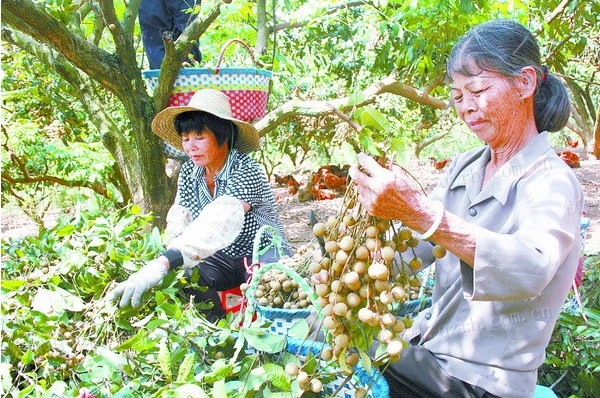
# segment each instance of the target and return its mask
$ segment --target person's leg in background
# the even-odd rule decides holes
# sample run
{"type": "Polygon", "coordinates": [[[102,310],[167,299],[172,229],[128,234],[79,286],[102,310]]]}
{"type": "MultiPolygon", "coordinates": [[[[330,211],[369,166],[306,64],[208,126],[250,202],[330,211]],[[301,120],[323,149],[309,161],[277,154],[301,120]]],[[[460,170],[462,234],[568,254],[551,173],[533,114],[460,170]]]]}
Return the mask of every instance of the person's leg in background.
{"type": "Polygon", "coordinates": [[[162,32],[166,31],[169,24],[168,17],[164,4],[164,0],[141,0],[138,15],[141,30],[144,49],[149,62],[149,69],[159,69],[163,59],[165,51],[162,36],[162,32]]]}
{"type": "MultiPolygon", "coordinates": [[[[171,32],[173,40],[176,40],[188,24],[191,23],[198,14],[187,13],[184,11],[192,8],[201,1],[197,0],[141,0],[138,14],[141,30],[144,49],[148,59],[150,69],[159,69],[165,54],[164,44],[162,36],[164,32],[171,32]]],[[[197,43],[190,51],[190,53],[196,61],[201,62],[201,54],[197,43]]],[[[181,61],[188,61],[187,57],[181,61]]]]}

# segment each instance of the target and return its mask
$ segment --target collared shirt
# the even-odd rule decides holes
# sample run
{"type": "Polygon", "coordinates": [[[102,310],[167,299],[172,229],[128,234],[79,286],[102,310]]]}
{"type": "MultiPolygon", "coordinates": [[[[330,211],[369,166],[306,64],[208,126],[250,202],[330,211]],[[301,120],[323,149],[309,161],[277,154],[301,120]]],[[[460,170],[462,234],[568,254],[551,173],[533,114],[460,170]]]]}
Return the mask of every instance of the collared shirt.
{"type": "Polygon", "coordinates": [[[548,141],[547,133],[543,132],[499,169],[482,188],[484,172],[491,155],[490,147],[477,148],[459,156],[455,159],[431,196],[443,202],[446,210],[485,229],[476,239],[474,267],[469,266],[450,253],[437,261],[432,307],[420,313],[405,336],[409,340],[416,339],[436,356],[444,370],[450,375],[499,396],[519,398],[532,397],[536,382],[538,366],[542,365],[555,322],[571,286],[580,253],[580,220],[583,203],[582,189],[574,173],[555,153],[548,141]]]}
{"type": "Polygon", "coordinates": [[[278,216],[278,212],[268,180],[262,168],[252,159],[247,155],[232,148],[229,154],[224,166],[215,176],[215,195],[211,195],[205,179],[205,168],[197,166],[190,160],[183,164],[179,174],[177,196],[174,204],[167,218],[167,231],[174,236],[179,236],[184,228],[194,227],[191,221],[197,218],[203,209],[216,198],[225,195],[239,199],[250,204],[252,209],[244,214],[244,222],[241,232],[232,244],[223,250],[227,254],[234,257],[247,256],[252,255],[255,235],[261,226],[269,225],[275,228],[285,238],[283,227],[278,216]]]}

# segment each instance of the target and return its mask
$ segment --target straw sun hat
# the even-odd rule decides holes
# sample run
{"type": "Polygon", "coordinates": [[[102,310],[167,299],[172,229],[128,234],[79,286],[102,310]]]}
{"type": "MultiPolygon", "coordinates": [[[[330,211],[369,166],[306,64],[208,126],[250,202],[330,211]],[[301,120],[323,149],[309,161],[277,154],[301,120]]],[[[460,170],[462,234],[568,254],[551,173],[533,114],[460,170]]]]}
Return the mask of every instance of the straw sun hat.
{"type": "Polygon", "coordinates": [[[226,94],[220,91],[212,89],[202,89],[194,93],[187,106],[174,106],[166,108],[157,114],[152,123],[152,131],[158,136],[176,148],[182,150],[182,139],[175,129],[174,124],[174,120],[176,116],[184,112],[191,111],[203,111],[232,122],[238,127],[239,134],[233,147],[242,152],[247,153],[251,152],[259,148],[259,135],[255,127],[248,123],[234,118],[231,109],[229,100],[226,94]]]}

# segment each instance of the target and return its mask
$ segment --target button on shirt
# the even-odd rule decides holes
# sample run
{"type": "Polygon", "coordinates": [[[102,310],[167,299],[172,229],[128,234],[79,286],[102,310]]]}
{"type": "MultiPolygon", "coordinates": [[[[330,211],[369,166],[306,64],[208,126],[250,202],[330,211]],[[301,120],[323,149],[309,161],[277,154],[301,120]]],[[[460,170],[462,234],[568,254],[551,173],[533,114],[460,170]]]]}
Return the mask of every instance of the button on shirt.
{"type": "Polygon", "coordinates": [[[498,170],[482,188],[483,175],[490,156],[490,147],[478,148],[457,156],[431,196],[443,202],[446,210],[485,229],[477,236],[473,269],[450,253],[437,261],[432,307],[418,316],[404,338],[416,341],[434,354],[445,371],[452,376],[499,396],[510,398],[532,397],[535,386],[538,367],[542,364],[555,321],[570,288],[575,272],[580,250],[580,221],[583,197],[580,185],[573,172],[554,152],[544,131],[498,170]]]}
{"type": "Polygon", "coordinates": [[[283,227],[278,216],[277,209],[268,179],[260,166],[246,154],[232,149],[229,154],[223,169],[218,172],[215,177],[215,195],[211,195],[205,180],[204,167],[196,166],[190,159],[183,164],[179,174],[177,195],[172,215],[168,220],[167,230],[174,231],[181,231],[182,227],[190,226],[190,220],[196,219],[204,207],[220,196],[228,195],[251,204],[251,210],[245,213],[242,230],[234,242],[223,250],[226,254],[235,257],[252,255],[255,235],[261,226],[270,225],[280,232],[281,236],[285,237],[283,227]]]}

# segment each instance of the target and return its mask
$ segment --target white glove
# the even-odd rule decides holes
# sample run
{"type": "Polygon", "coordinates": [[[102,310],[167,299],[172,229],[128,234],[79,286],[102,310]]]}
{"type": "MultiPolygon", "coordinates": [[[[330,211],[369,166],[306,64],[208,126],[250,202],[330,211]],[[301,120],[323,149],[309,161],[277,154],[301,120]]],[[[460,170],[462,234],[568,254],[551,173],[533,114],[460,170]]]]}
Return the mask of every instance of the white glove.
{"type": "Polygon", "coordinates": [[[107,298],[110,301],[114,301],[121,296],[119,307],[125,307],[130,303],[132,307],[139,307],[142,296],[146,291],[160,283],[169,270],[164,263],[158,260],[152,260],[126,280],[117,285],[117,287],[108,293],[107,298]]]}
{"type": "Polygon", "coordinates": [[[168,244],[168,248],[178,249],[183,256],[183,267],[195,267],[199,261],[208,257],[232,244],[241,232],[244,222],[244,210],[240,200],[230,196],[221,196],[206,206],[194,221],[187,226],[180,235],[171,240],[168,244]]]}

